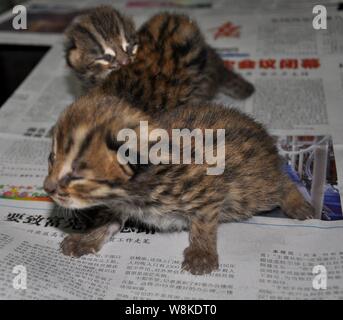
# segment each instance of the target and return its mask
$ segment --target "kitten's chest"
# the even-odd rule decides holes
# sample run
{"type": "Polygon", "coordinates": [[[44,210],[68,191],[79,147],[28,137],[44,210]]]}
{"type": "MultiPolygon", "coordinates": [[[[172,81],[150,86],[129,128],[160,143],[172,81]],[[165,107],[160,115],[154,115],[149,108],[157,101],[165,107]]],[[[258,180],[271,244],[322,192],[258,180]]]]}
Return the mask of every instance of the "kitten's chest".
{"type": "Polygon", "coordinates": [[[170,210],[170,208],[167,208],[162,205],[161,206],[155,205],[157,206],[130,206],[125,208],[126,213],[131,219],[139,221],[158,230],[167,232],[176,231],[180,231],[188,229],[189,222],[185,216],[180,213],[170,210]]]}

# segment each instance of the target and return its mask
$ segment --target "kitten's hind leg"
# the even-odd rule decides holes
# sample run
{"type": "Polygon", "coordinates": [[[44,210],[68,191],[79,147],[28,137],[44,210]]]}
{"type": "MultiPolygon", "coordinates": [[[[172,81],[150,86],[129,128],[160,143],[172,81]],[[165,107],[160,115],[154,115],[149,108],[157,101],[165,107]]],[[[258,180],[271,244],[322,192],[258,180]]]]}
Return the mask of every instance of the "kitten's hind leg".
{"type": "Polygon", "coordinates": [[[61,244],[61,250],[64,255],[75,257],[80,257],[84,255],[90,254],[94,254],[101,250],[101,249],[106,242],[108,242],[112,235],[120,231],[124,223],[119,220],[113,220],[103,225],[96,227],[85,233],[71,234],[65,237],[61,244]]]}
{"type": "Polygon", "coordinates": [[[210,273],[218,268],[217,238],[218,214],[212,211],[199,212],[191,218],[190,233],[189,238],[190,244],[184,251],[184,260],[182,264],[182,269],[188,271],[193,274],[197,275],[210,273]]]}
{"type": "Polygon", "coordinates": [[[314,217],[315,210],[309,202],[307,202],[296,186],[289,178],[285,176],[284,178],[283,193],[280,206],[283,211],[288,217],[301,220],[310,219],[314,217]]]}

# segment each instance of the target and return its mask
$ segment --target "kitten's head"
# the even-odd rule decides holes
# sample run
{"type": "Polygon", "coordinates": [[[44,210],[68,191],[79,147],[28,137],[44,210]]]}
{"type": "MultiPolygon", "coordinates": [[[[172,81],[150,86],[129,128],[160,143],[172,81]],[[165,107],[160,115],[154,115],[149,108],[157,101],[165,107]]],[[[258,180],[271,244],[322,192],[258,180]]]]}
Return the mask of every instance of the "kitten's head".
{"type": "Polygon", "coordinates": [[[135,168],[129,164],[120,164],[117,153],[118,149],[123,142],[119,143],[116,139],[118,131],[126,127],[139,132],[139,120],[149,120],[144,114],[114,97],[91,96],[89,95],[81,98],[65,110],[55,126],[53,132],[53,140],[51,153],[49,157],[49,172],[44,183],[44,189],[58,205],[68,208],[75,208],[79,209],[104,204],[108,199],[125,196],[125,191],[123,187],[134,174],[135,168]]]}
{"type": "Polygon", "coordinates": [[[66,37],[65,45],[67,62],[77,73],[81,77],[92,82],[96,82],[105,78],[110,72],[118,70],[134,61],[138,48],[138,40],[133,21],[129,18],[124,16],[110,6],[102,6],[91,10],[87,13],[76,17],[65,33],[66,37]]]}

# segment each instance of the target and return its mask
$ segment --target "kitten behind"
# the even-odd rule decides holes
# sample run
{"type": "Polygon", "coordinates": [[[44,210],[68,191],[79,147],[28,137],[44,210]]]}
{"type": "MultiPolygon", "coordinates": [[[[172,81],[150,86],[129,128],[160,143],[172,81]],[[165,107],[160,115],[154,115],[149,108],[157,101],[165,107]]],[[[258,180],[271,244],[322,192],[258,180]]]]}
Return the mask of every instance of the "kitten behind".
{"type": "Polygon", "coordinates": [[[139,102],[136,104],[145,105],[151,111],[159,106],[164,109],[163,99],[174,107],[187,102],[210,100],[219,90],[237,99],[245,99],[253,93],[254,87],[239,75],[226,68],[223,61],[213,49],[207,45],[197,24],[186,15],[165,13],[157,14],[144,23],[139,30],[135,33],[132,20],[123,16],[116,10],[109,6],[103,6],[92,10],[76,19],[66,33],[66,57],[69,65],[81,79],[83,84],[88,87],[105,83],[109,93],[122,97],[131,99],[129,103],[139,102]],[[150,96],[158,94],[158,99],[150,96]]]}
{"type": "Polygon", "coordinates": [[[89,11],[75,18],[65,33],[65,42],[66,60],[68,64],[76,73],[85,85],[89,85],[100,82],[106,78],[111,71],[116,71],[134,61],[135,56],[138,48],[136,31],[132,19],[126,17],[116,10],[106,6],[100,6],[89,11]]]}
{"type": "MultiPolygon", "coordinates": [[[[188,229],[190,244],[184,252],[183,268],[194,274],[204,274],[218,268],[218,258],[216,246],[218,223],[236,221],[248,218],[261,211],[266,211],[280,206],[290,218],[304,219],[312,217],[313,209],[304,199],[290,179],[282,172],[281,161],[273,140],[262,126],[238,111],[211,104],[204,103],[198,106],[186,105],[171,112],[165,112],[159,120],[154,120],[149,116],[118,98],[101,95],[98,91],[93,91],[88,95],[81,98],[65,110],[54,129],[52,153],[49,159],[49,173],[43,186],[56,203],[67,208],[81,208],[99,207],[99,213],[107,218],[107,222],[85,234],[73,234],[66,237],[61,246],[65,255],[78,256],[99,251],[112,234],[118,232],[128,218],[140,221],[161,231],[176,231],[188,229]],[[198,128],[202,133],[206,129],[225,129],[225,168],[221,175],[208,175],[206,170],[212,166],[207,164],[152,164],[150,160],[147,164],[121,163],[118,158],[119,148],[124,144],[117,137],[121,129],[128,128],[137,133],[138,143],[147,143],[149,152],[154,146],[140,134],[140,121],[148,121],[150,134],[154,128],[163,128],[169,133],[174,129],[187,128],[191,130],[198,128]]],[[[193,158],[200,148],[192,141],[191,146],[193,158]]],[[[137,144],[130,147],[134,155],[145,151],[137,148],[137,144]]],[[[214,140],[214,148],[220,144],[219,140],[214,140]]],[[[168,150],[165,155],[167,160],[170,155],[168,150]]],[[[188,145],[183,139],[182,145],[188,145]]]]}

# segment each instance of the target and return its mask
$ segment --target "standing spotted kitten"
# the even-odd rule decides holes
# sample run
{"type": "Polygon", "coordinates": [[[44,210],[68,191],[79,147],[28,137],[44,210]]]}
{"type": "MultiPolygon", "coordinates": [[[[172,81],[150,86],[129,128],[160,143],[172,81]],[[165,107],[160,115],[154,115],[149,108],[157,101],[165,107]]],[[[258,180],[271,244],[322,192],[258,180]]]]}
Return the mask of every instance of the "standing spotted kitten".
{"type": "Polygon", "coordinates": [[[132,21],[111,7],[106,6],[93,9],[88,13],[77,18],[68,29],[66,33],[66,58],[69,65],[80,78],[85,86],[89,87],[101,85],[104,93],[117,96],[124,99],[133,105],[153,113],[165,109],[172,109],[185,104],[209,100],[219,91],[238,99],[244,99],[250,96],[254,90],[253,86],[237,74],[227,69],[219,56],[205,41],[196,23],[185,15],[165,13],[155,15],[150,19],[135,33],[132,21]]]}
{"type": "MultiPolygon", "coordinates": [[[[49,173],[44,184],[45,189],[56,203],[66,208],[83,209],[97,207],[100,215],[104,216],[108,221],[85,234],[72,234],[66,237],[60,246],[64,254],[77,257],[99,251],[111,235],[119,231],[128,218],[140,221],[161,231],[189,230],[189,247],[185,249],[182,267],[194,274],[208,273],[218,268],[218,256],[216,247],[218,223],[236,221],[248,218],[259,212],[273,209],[278,206],[291,218],[305,219],[312,217],[313,209],[304,199],[290,179],[282,172],[281,161],[273,140],[261,125],[255,122],[249,117],[235,110],[211,104],[187,105],[169,112],[164,112],[158,120],[153,119],[147,114],[116,97],[106,96],[99,89],[95,89],[71,105],[63,112],[54,129],[52,150],[49,160],[49,173]],[[155,128],[163,128],[170,132],[172,128],[205,129],[225,129],[225,169],[222,175],[207,175],[208,164],[166,164],[132,164],[122,165],[118,160],[118,150],[123,142],[118,141],[117,134],[123,128],[135,129],[139,142],[146,138],[140,136],[139,125],[142,120],[149,122],[149,132],[155,128]]],[[[198,147],[192,142],[193,156],[198,147]]],[[[145,152],[132,146],[134,152],[145,152]]]]}

